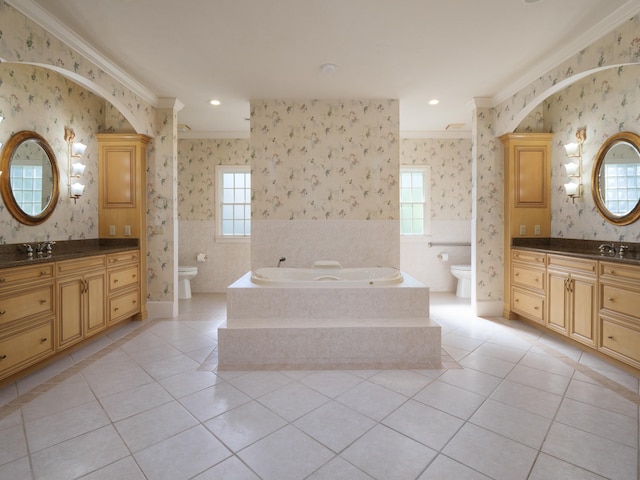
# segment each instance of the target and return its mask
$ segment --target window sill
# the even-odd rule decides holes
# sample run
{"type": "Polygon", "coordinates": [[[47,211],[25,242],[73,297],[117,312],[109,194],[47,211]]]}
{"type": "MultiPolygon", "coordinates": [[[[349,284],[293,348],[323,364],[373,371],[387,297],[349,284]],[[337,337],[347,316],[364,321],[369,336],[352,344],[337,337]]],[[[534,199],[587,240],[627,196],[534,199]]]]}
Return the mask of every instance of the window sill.
{"type": "Polygon", "coordinates": [[[217,243],[234,243],[249,244],[251,240],[251,236],[238,236],[234,237],[228,236],[215,236],[214,238],[214,242],[217,243]]]}

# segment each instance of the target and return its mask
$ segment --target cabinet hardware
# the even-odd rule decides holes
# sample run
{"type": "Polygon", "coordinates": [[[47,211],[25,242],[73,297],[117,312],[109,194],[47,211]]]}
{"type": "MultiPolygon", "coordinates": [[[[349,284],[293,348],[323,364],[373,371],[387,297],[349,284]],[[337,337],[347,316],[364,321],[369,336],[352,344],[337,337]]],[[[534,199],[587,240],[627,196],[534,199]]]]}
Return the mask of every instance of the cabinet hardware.
{"type": "Polygon", "coordinates": [[[611,336],[606,337],[609,339],[613,339],[615,337],[611,336]]]}
{"type": "Polygon", "coordinates": [[[117,312],[119,309],[119,307],[115,307],[114,310],[115,311],[117,312]]]}
{"type": "Polygon", "coordinates": [[[0,279],[0,283],[1,283],[5,282],[5,278],[3,277],[1,278],[0,279]]]}
{"type": "Polygon", "coordinates": [[[48,272],[46,271],[41,271],[40,274],[42,276],[44,276],[48,274],[48,272]]]}
{"type": "Polygon", "coordinates": [[[534,307],[535,310],[539,310],[539,307],[537,306],[534,307]]]}
{"type": "Polygon", "coordinates": [[[135,304],[138,302],[135,300],[134,299],[132,303],[135,304]]]}
{"type": "Polygon", "coordinates": [[[6,359],[7,357],[7,355],[6,354],[2,354],[1,356],[0,354],[0,360],[6,359]]]}
{"type": "Polygon", "coordinates": [[[519,277],[519,272],[517,272],[513,275],[516,277],[519,277]]]}
{"type": "Polygon", "coordinates": [[[44,337],[42,339],[41,337],[41,342],[43,343],[47,341],[47,339],[48,338],[44,337]]]}
{"type": "Polygon", "coordinates": [[[0,310],[0,315],[4,315],[6,312],[6,310],[0,310]]]}
{"type": "Polygon", "coordinates": [[[118,279],[114,279],[114,283],[118,283],[118,279]]]}
{"type": "Polygon", "coordinates": [[[612,303],[615,303],[615,299],[612,297],[609,297],[606,299],[612,303]]]}
{"type": "Polygon", "coordinates": [[[133,273],[132,278],[136,278],[136,276],[138,275],[134,274],[133,273]]]}
{"type": "Polygon", "coordinates": [[[615,273],[613,269],[608,269],[607,272],[609,274],[613,274],[615,273]]]}
{"type": "Polygon", "coordinates": [[[40,302],[40,304],[46,304],[47,302],[47,300],[45,299],[41,299],[40,302]]]}

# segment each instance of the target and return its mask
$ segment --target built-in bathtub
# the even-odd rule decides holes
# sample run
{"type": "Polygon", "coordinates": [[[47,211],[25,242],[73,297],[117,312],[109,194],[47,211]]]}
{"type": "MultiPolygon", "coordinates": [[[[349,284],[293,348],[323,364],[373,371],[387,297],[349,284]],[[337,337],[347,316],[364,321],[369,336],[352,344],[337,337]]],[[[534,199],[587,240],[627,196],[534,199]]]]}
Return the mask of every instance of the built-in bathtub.
{"type": "Polygon", "coordinates": [[[324,265],[320,268],[305,269],[275,268],[257,269],[244,275],[227,288],[227,325],[218,330],[218,366],[219,370],[276,369],[360,368],[368,369],[403,368],[440,368],[441,338],[440,326],[429,319],[429,290],[424,284],[392,268],[377,268],[344,269],[324,265]]]}
{"type": "Polygon", "coordinates": [[[271,286],[288,287],[304,286],[309,287],[319,287],[323,286],[332,287],[358,287],[376,285],[389,285],[403,282],[403,274],[395,268],[386,267],[345,268],[333,267],[317,268],[264,267],[251,271],[251,281],[256,284],[271,286]]]}

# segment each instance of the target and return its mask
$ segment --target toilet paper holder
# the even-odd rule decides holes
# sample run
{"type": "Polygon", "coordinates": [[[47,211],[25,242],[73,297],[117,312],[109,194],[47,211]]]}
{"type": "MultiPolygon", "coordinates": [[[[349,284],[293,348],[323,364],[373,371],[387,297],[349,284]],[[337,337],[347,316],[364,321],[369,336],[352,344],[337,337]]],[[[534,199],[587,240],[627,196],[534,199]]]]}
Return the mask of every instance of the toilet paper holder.
{"type": "Polygon", "coordinates": [[[208,258],[208,256],[206,254],[202,253],[198,253],[196,256],[197,263],[198,262],[205,262],[208,258]]]}
{"type": "Polygon", "coordinates": [[[449,260],[449,256],[446,252],[442,252],[437,256],[438,260],[445,262],[449,260]]]}

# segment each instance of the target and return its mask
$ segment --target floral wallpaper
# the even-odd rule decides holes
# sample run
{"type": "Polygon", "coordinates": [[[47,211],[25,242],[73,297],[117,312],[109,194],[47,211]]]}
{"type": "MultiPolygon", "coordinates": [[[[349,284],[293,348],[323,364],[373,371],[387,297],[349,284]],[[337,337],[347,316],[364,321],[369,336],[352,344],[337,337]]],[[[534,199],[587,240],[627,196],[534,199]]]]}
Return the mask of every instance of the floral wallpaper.
{"type": "Polygon", "coordinates": [[[630,131],[640,135],[640,65],[630,65],[601,71],[575,83],[547,99],[544,104],[545,131],[551,131],[556,133],[552,147],[552,237],[640,242],[640,222],[625,226],[617,226],[605,221],[597,212],[592,196],[591,174],[595,157],[602,143],[610,136],[621,131],[630,131]],[[583,197],[572,202],[566,194],[563,186],[568,180],[564,166],[567,160],[563,144],[574,142],[577,128],[586,128],[587,137],[583,147],[583,197]]]}
{"type": "Polygon", "coordinates": [[[424,139],[406,138],[400,140],[400,159],[401,165],[431,165],[430,197],[431,203],[431,220],[470,220],[472,212],[472,158],[471,154],[472,144],[471,139],[461,138],[428,138],[424,139]]]}
{"type": "Polygon", "coordinates": [[[398,181],[399,149],[399,106],[397,100],[316,100],[302,101],[259,100],[251,102],[251,140],[253,152],[252,164],[254,181],[253,218],[281,220],[320,219],[349,219],[354,220],[397,219],[399,198],[398,181]]]}
{"type": "Polygon", "coordinates": [[[185,220],[213,221],[215,217],[214,209],[215,201],[215,165],[249,165],[251,158],[251,148],[249,139],[180,139],[178,145],[178,219],[185,220]]]}
{"type": "Polygon", "coordinates": [[[50,240],[70,240],[98,238],[98,150],[95,134],[102,130],[105,101],[55,72],[36,66],[11,63],[0,63],[0,114],[5,118],[0,124],[0,143],[5,144],[13,134],[23,130],[35,131],[44,137],[52,147],[58,163],[60,183],[60,193],[55,211],[46,222],[35,226],[26,226],[14,219],[0,198],[0,243],[17,243],[50,240]],[[68,170],[67,147],[64,137],[64,127],[72,128],[76,135],[76,141],[86,144],[87,149],[83,158],[86,168],[82,180],[86,188],[83,196],[75,204],[68,196],[68,170]]]}

